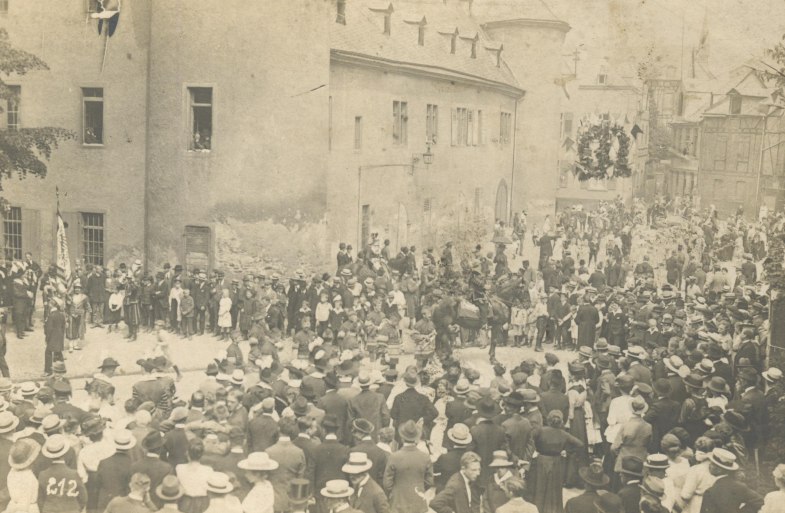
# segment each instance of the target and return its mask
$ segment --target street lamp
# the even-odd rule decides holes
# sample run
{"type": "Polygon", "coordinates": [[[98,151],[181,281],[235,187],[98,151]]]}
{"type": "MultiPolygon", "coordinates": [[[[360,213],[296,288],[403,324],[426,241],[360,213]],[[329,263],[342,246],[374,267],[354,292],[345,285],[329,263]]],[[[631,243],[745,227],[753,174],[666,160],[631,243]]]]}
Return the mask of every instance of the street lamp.
{"type": "Polygon", "coordinates": [[[423,163],[426,165],[430,165],[433,161],[434,155],[431,151],[431,144],[428,140],[426,143],[427,147],[426,152],[422,154],[416,154],[416,153],[412,155],[412,167],[422,159],[423,163]]]}

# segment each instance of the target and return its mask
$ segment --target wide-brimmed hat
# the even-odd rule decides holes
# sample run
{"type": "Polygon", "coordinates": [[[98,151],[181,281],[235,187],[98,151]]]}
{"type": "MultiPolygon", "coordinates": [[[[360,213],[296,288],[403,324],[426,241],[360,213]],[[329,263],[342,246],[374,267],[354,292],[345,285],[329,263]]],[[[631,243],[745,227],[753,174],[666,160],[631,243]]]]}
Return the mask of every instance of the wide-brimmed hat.
{"type": "Polygon", "coordinates": [[[292,411],[296,417],[302,417],[307,415],[310,411],[308,400],[303,396],[298,396],[291,405],[290,407],[292,411]]]}
{"type": "Polygon", "coordinates": [[[646,358],[646,353],[645,349],[639,346],[631,346],[623,353],[627,356],[638,360],[642,360],[646,358]]]}
{"type": "Polygon", "coordinates": [[[17,440],[11,447],[8,458],[8,463],[12,469],[21,470],[27,469],[36,459],[41,449],[40,445],[32,439],[28,438],[22,438],[24,439],[17,440]]]}
{"type": "Polygon", "coordinates": [[[347,461],[342,467],[342,471],[347,474],[359,474],[367,471],[372,468],[373,464],[366,453],[362,452],[351,452],[347,461]]]}
{"type": "Polygon", "coordinates": [[[65,374],[67,371],[66,366],[64,362],[59,360],[52,363],[52,372],[55,374],[65,374]]]}
{"type": "Polygon", "coordinates": [[[352,423],[352,429],[355,431],[364,435],[369,435],[373,433],[375,426],[369,421],[363,418],[357,418],[352,423]]]}
{"type": "Polygon", "coordinates": [[[495,468],[503,468],[515,466],[513,462],[509,460],[508,456],[506,451],[502,450],[493,451],[492,460],[488,467],[495,468]]]}
{"type": "MultiPolygon", "coordinates": [[[[164,502],[174,502],[180,499],[184,495],[184,491],[177,477],[173,475],[166,475],[163,479],[160,485],[156,487],[155,492],[159,499],[164,502]]],[[[209,483],[208,488],[209,490],[209,483]]]]}
{"type": "Polygon", "coordinates": [[[46,458],[53,459],[58,459],[63,457],[70,450],[70,443],[67,437],[61,434],[56,434],[47,438],[45,443],[41,452],[46,458]]]}
{"type": "Polygon", "coordinates": [[[83,435],[88,436],[96,434],[101,432],[105,429],[106,421],[101,417],[97,415],[93,414],[85,417],[81,423],[81,430],[83,435]]]}
{"type": "Polygon", "coordinates": [[[591,486],[600,487],[604,487],[610,482],[610,478],[603,472],[602,464],[598,462],[593,462],[589,465],[579,469],[579,474],[582,480],[591,486]]]}
{"type": "Polygon", "coordinates": [[[417,425],[413,420],[409,420],[400,425],[398,430],[400,438],[405,442],[413,443],[418,441],[420,436],[420,429],[417,425]]]}
{"type": "Polygon", "coordinates": [[[115,359],[111,357],[108,357],[103,360],[101,364],[98,368],[100,369],[111,368],[116,368],[120,366],[119,362],[115,359]]]}
{"type": "Polygon", "coordinates": [[[455,386],[454,385],[453,391],[455,395],[460,396],[464,395],[470,391],[471,387],[470,383],[465,379],[459,379],[455,386]]]}
{"type": "Polygon", "coordinates": [[[683,360],[677,355],[673,355],[663,360],[664,365],[670,370],[678,375],[679,370],[684,364],[683,360]]]}
{"type": "Polygon", "coordinates": [[[260,471],[271,471],[277,469],[279,465],[278,462],[270,458],[266,452],[254,452],[249,454],[247,458],[238,462],[237,467],[243,470],[260,471]]]}
{"type": "Polygon", "coordinates": [[[148,452],[156,452],[162,448],[164,444],[164,440],[163,436],[160,431],[152,431],[145,436],[142,441],[141,445],[144,450],[148,452]]]}
{"type": "Polygon", "coordinates": [[[114,431],[114,445],[117,450],[129,450],[135,446],[136,441],[131,431],[122,429],[114,431]]]}
{"type": "Polygon", "coordinates": [[[462,423],[457,423],[450,428],[447,432],[447,436],[450,441],[457,445],[462,446],[469,445],[472,441],[472,436],[469,427],[462,423]]]}
{"type": "Polygon", "coordinates": [[[208,478],[206,485],[206,488],[208,492],[219,494],[227,494],[233,491],[234,487],[228,475],[220,472],[213,472],[208,478]]]}
{"type": "Polygon", "coordinates": [[[55,414],[49,414],[42,419],[41,428],[44,432],[48,434],[56,431],[63,427],[65,421],[55,414]]]}
{"type": "Polygon", "coordinates": [[[232,374],[229,380],[230,383],[237,386],[243,386],[245,378],[245,372],[241,369],[235,369],[232,374]]]}
{"type": "Polygon", "coordinates": [[[733,428],[738,431],[743,432],[747,432],[751,429],[746,419],[742,414],[731,409],[724,412],[722,417],[725,422],[733,428]]]}
{"type": "Polygon", "coordinates": [[[347,498],[353,495],[354,491],[347,480],[331,480],[326,482],[325,487],[322,488],[320,492],[323,497],[328,498],[347,498]]]}
{"type": "Polygon", "coordinates": [[[33,382],[27,381],[29,382],[23,382],[19,387],[18,391],[23,397],[27,397],[36,395],[40,389],[40,386],[33,382]]]}
{"type": "Polygon", "coordinates": [[[726,394],[730,394],[730,390],[729,386],[724,378],[720,376],[713,376],[708,382],[706,386],[710,390],[719,393],[726,394]]]}
{"type": "Polygon", "coordinates": [[[688,387],[695,389],[700,389],[704,388],[704,384],[703,377],[699,373],[692,372],[683,379],[684,384],[688,387]]]}
{"type": "Polygon", "coordinates": [[[19,418],[12,413],[8,411],[2,411],[0,414],[0,434],[4,434],[12,432],[16,429],[19,424],[19,418]]]}
{"type": "Polygon", "coordinates": [[[736,461],[736,455],[728,450],[720,448],[714,448],[707,458],[715,465],[723,469],[730,471],[734,471],[739,469],[739,465],[736,461]]]}

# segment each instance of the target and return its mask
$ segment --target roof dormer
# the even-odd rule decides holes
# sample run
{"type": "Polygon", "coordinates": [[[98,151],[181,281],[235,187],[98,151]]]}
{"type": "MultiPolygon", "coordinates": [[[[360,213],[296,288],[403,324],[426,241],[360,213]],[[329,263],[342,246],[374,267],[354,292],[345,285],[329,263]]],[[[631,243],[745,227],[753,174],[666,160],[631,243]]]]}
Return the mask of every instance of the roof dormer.
{"type": "Polygon", "coordinates": [[[479,40],[479,33],[475,31],[476,32],[471,32],[466,35],[461,36],[461,39],[465,41],[470,47],[470,56],[473,60],[477,58],[477,48],[479,40]]]}
{"type": "Polygon", "coordinates": [[[485,45],[485,49],[490,53],[494,60],[496,67],[501,67],[502,57],[502,53],[504,48],[502,43],[498,42],[487,42],[485,45]]]}
{"type": "Polygon", "coordinates": [[[383,16],[383,32],[386,36],[391,34],[392,14],[394,11],[393,4],[391,3],[379,2],[369,6],[369,9],[373,12],[379,15],[383,16]]]}
{"type": "Polygon", "coordinates": [[[417,32],[417,41],[419,46],[425,46],[425,40],[427,21],[425,16],[420,17],[416,16],[411,16],[404,19],[404,22],[408,25],[416,28],[417,32]]]}
{"type": "Polygon", "coordinates": [[[742,98],[739,92],[734,89],[728,92],[729,104],[729,115],[737,115],[741,114],[742,106],[742,98]]]}
{"type": "Polygon", "coordinates": [[[445,37],[449,43],[450,54],[456,54],[459,35],[459,31],[458,27],[454,27],[450,29],[439,30],[439,33],[445,37]]]}

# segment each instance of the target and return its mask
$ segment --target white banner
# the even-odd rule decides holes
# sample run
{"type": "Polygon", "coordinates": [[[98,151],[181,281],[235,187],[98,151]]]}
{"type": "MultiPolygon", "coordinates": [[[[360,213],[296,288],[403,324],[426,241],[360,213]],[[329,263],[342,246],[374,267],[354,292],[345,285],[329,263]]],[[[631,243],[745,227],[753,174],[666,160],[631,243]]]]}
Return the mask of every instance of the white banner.
{"type": "Polygon", "coordinates": [[[65,278],[66,282],[70,281],[71,273],[71,266],[64,222],[58,211],[58,222],[56,238],[57,247],[56,248],[56,264],[59,268],[59,272],[65,278]]]}

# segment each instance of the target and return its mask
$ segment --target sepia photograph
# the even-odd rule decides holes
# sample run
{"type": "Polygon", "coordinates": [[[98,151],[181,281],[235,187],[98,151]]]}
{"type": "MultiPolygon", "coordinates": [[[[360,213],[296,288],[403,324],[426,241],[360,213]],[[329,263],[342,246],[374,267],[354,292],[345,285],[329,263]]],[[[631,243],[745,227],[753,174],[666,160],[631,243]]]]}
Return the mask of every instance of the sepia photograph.
{"type": "Polygon", "coordinates": [[[0,513],[785,513],[785,0],[0,0],[0,513]]]}

